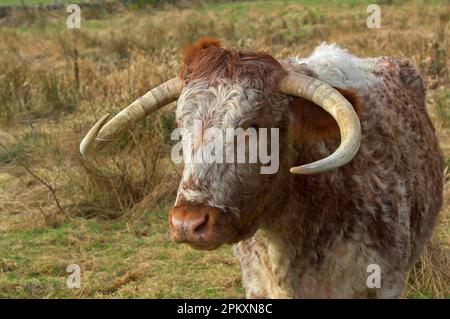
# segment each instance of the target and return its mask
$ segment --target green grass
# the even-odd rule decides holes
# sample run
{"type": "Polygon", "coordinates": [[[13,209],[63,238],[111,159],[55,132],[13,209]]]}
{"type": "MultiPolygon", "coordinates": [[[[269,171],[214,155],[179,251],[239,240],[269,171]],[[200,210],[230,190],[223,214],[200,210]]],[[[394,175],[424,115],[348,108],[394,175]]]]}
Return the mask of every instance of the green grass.
{"type": "Polygon", "coordinates": [[[371,3],[370,1],[358,0],[333,1],[311,0],[282,0],[280,1],[243,1],[235,2],[213,3],[208,3],[203,6],[198,8],[198,11],[204,13],[211,11],[216,13],[227,12],[225,17],[229,20],[234,20],[247,17],[250,15],[250,10],[256,10],[260,12],[269,14],[275,11],[279,16],[283,16],[287,14],[292,14],[292,11],[288,9],[289,4],[303,4],[307,6],[315,6],[328,7],[334,9],[338,6],[352,6],[371,3]]]}
{"type": "MultiPolygon", "coordinates": [[[[51,0],[23,0],[24,5],[38,5],[58,3],[75,3],[88,2],[89,0],[74,1],[68,0],[57,0],[59,1],[51,0]]],[[[22,5],[22,1],[20,0],[0,0],[0,5],[13,5],[20,6],[22,5]]]]}
{"type": "MultiPolygon", "coordinates": [[[[342,9],[357,6],[367,5],[375,3],[379,4],[381,8],[388,5],[400,5],[406,2],[399,0],[386,0],[382,1],[362,0],[276,0],[256,1],[247,1],[225,2],[217,3],[213,1],[204,5],[200,10],[210,10],[218,12],[223,10],[232,9],[242,13],[247,13],[248,9],[255,8],[264,12],[269,12],[273,10],[278,10],[285,8],[291,4],[299,4],[311,7],[315,7],[320,6],[321,8],[328,7],[334,9],[340,8],[342,9]]],[[[441,4],[445,1],[439,0],[426,1],[424,0],[423,3],[436,5],[441,4]]]]}
{"type": "Polygon", "coordinates": [[[0,298],[29,298],[56,297],[60,298],[83,297],[140,297],[165,298],[206,297],[210,298],[227,297],[243,297],[238,266],[235,261],[229,246],[212,252],[195,251],[183,245],[178,245],[169,241],[167,234],[167,216],[165,211],[148,212],[139,226],[132,226],[124,221],[99,221],[91,219],[74,218],[55,228],[46,228],[39,230],[16,230],[0,235],[0,298]],[[66,285],[67,274],[65,268],[73,262],[81,267],[81,289],[68,289],[66,285]]]}

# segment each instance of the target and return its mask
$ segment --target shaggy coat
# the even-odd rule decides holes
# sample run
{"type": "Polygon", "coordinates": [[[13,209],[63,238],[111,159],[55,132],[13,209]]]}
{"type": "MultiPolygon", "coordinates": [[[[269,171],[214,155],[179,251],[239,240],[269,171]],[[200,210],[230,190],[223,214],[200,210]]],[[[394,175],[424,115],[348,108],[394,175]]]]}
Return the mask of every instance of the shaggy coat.
{"type": "Polygon", "coordinates": [[[334,45],[321,45],[307,58],[294,57],[280,62],[264,53],[248,53],[221,48],[217,40],[206,39],[188,48],[185,53],[184,66],[180,75],[185,84],[178,103],[177,120],[179,126],[189,129],[193,119],[200,119],[206,127],[280,127],[280,169],[275,175],[260,175],[258,169],[248,164],[229,164],[202,166],[186,165],[175,205],[187,202],[217,207],[239,217],[239,232],[232,241],[242,269],[242,282],[249,298],[388,298],[401,296],[408,272],[417,260],[431,234],[442,203],[443,163],[435,132],[426,110],[424,83],[416,68],[407,61],[389,57],[359,58],[334,45]],[[286,96],[278,92],[278,81],[287,71],[294,71],[315,77],[338,89],[353,105],[360,119],[362,130],[361,148],[352,161],[340,168],[314,175],[294,175],[289,173],[289,168],[327,157],[338,147],[340,139],[338,127],[332,118],[319,107],[303,99],[286,96]],[[367,286],[368,268],[372,264],[379,265],[381,272],[381,288],[371,288],[367,286]]]}

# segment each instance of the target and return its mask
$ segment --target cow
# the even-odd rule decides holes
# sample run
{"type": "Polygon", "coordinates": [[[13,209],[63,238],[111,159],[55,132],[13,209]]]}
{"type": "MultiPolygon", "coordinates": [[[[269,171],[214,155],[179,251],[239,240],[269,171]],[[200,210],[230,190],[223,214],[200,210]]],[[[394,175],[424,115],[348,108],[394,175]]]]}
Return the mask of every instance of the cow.
{"type": "MultiPolygon", "coordinates": [[[[241,267],[243,285],[249,298],[401,298],[408,273],[418,259],[432,232],[442,203],[443,189],[443,161],[435,131],[426,109],[424,81],[416,68],[409,61],[390,57],[359,58],[336,45],[323,43],[317,47],[308,58],[294,57],[279,61],[265,53],[225,49],[217,39],[203,38],[185,49],[182,69],[178,76],[151,90],[109,120],[107,114],[96,123],[81,142],[80,151],[87,159],[137,122],[169,103],[178,100],[176,112],[177,125],[189,132],[195,121],[200,121],[204,128],[278,128],[280,166],[275,174],[261,174],[262,163],[193,163],[185,164],[175,203],[169,214],[170,238],[176,242],[188,244],[197,249],[215,249],[224,244],[232,244],[241,267]]],[[[184,151],[195,153],[202,149],[205,141],[201,138],[188,144],[184,151]]]]}

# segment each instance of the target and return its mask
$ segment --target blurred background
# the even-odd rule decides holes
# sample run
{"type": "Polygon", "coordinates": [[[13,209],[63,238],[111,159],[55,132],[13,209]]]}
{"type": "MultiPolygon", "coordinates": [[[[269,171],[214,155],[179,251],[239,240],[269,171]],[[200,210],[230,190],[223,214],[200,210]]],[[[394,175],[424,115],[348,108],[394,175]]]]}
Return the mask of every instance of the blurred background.
{"type": "Polygon", "coordinates": [[[251,51],[265,51],[277,58],[309,55],[316,46],[324,41],[338,44],[358,56],[393,56],[409,59],[420,68],[428,87],[427,107],[438,133],[446,164],[445,202],[435,234],[419,262],[410,275],[405,298],[450,298],[450,145],[449,24],[450,6],[448,1],[376,1],[381,10],[381,29],[366,27],[367,5],[375,1],[346,0],[342,1],[299,0],[295,1],[212,1],[178,0],[79,1],[81,28],[68,29],[66,22],[71,13],[66,11],[69,1],[33,0],[0,0],[0,297],[48,298],[89,297],[101,298],[124,297],[168,298],[173,297],[244,298],[238,265],[229,246],[210,252],[195,251],[186,246],[172,243],[168,240],[167,210],[174,201],[182,167],[172,163],[170,135],[174,127],[174,104],[159,111],[126,135],[112,148],[94,161],[83,162],[78,150],[80,140],[97,119],[106,113],[116,113],[151,88],[176,75],[180,71],[183,47],[203,36],[217,37],[226,46],[251,51]],[[81,266],[81,289],[68,289],[66,268],[70,263],[81,266]]]}

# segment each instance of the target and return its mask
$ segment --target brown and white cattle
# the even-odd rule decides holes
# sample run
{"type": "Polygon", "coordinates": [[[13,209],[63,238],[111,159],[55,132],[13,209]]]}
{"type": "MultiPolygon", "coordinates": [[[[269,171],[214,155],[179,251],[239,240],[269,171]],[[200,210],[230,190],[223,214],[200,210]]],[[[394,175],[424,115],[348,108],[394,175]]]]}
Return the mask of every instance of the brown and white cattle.
{"type": "MultiPolygon", "coordinates": [[[[176,114],[178,126],[190,131],[194,121],[200,121],[204,128],[279,128],[279,170],[274,174],[260,174],[261,163],[190,163],[185,165],[175,204],[169,217],[171,239],[202,249],[214,249],[223,244],[233,244],[242,269],[242,282],[249,298],[388,298],[401,296],[408,272],[414,265],[431,235],[442,202],[443,162],[434,129],[426,110],[424,83],[416,68],[407,61],[389,57],[359,58],[334,45],[321,44],[308,58],[295,57],[279,61],[267,54],[225,49],[215,39],[204,39],[186,49],[183,68],[179,77],[162,84],[136,101],[109,121],[104,117],[94,126],[81,143],[81,152],[85,155],[100,148],[141,119],[170,102],[178,99],[176,114]],[[367,284],[371,264],[380,269],[381,287],[375,288],[367,284]]],[[[204,140],[192,142],[186,151],[194,153],[202,149],[204,140]]]]}

